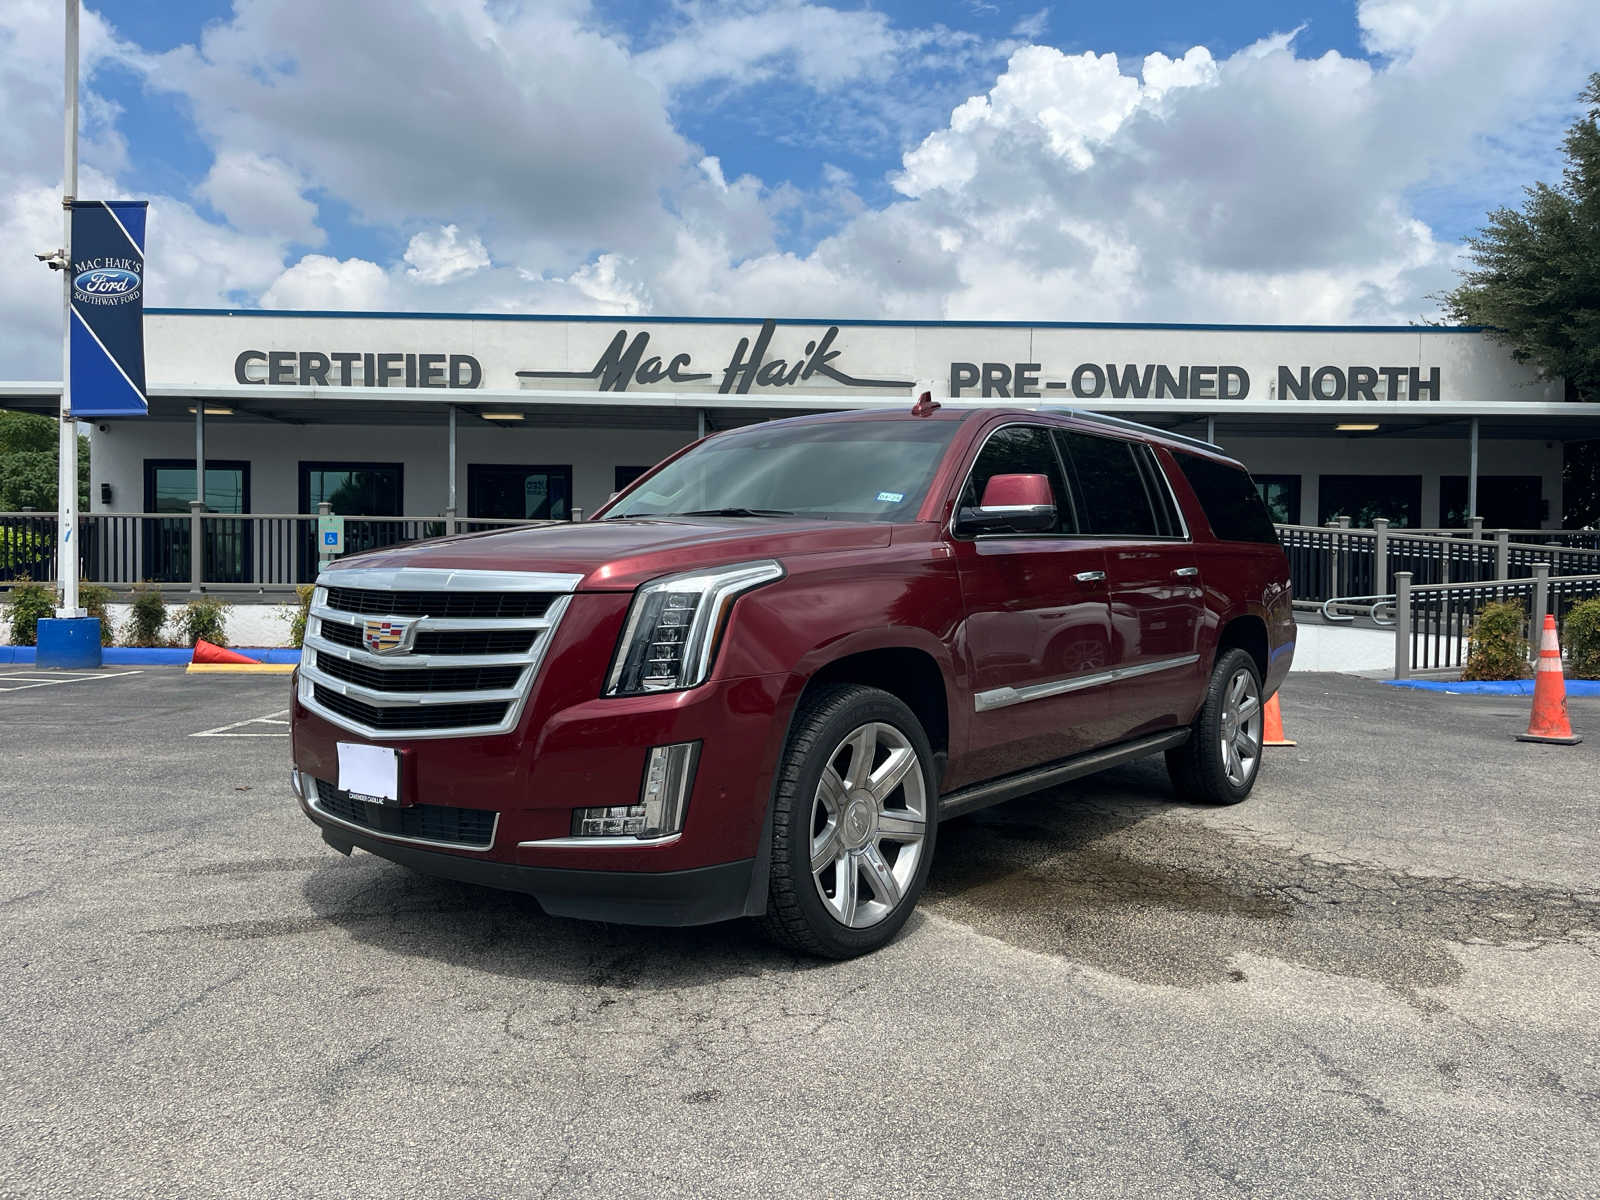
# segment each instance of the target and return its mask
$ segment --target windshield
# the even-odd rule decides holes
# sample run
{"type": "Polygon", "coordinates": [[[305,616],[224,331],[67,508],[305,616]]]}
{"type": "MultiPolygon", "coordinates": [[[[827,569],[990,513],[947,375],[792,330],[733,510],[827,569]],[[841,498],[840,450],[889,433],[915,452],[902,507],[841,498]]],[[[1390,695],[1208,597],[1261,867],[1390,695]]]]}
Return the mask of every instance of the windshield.
{"type": "Polygon", "coordinates": [[[913,520],[939,460],[959,424],[953,421],[883,420],[763,426],[714,439],[694,449],[642,483],[606,514],[606,519],[660,515],[788,516],[895,521],[913,520]]]}

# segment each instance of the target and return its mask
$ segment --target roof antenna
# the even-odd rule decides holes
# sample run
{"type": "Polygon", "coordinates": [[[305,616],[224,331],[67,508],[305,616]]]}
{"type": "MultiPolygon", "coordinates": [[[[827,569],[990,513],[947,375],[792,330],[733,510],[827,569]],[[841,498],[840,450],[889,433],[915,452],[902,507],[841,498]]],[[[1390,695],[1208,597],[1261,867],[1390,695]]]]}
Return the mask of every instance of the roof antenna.
{"type": "Polygon", "coordinates": [[[910,414],[921,417],[930,415],[942,406],[933,399],[931,391],[922,391],[911,410],[910,414]]]}

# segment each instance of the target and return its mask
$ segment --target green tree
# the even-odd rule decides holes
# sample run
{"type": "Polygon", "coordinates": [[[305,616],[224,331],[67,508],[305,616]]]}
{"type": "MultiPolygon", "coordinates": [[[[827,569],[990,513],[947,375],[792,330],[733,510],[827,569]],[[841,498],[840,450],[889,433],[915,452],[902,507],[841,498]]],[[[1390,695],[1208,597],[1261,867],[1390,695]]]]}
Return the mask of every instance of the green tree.
{"type": "MultiPolygon", "coordinates": [[[[34,414],[0,411],[0,511],[35,510],[49,513],[57,508],[58,425],[54,419],[34,414]]],[[[79,436],[78,495],[80,511],[87,510],[89,490],[89,439],[79,436]]]]}
{"type": "MultiPolygon", "coordinates": [[[[1600,72],[1596,72],[1581,96],[1587,112],[1568,129],[1563,142],[1566,164],[1560,184],[1534,183],[1520,209],[1501,208],[1489,214],[1486,226],[1468,242],[1470,264],[1457,287],[1443,296],[1446,313],[1453,322],[1489,326],[1489,336],[1507,346],[1517,361],[1531,363],[1547,375],[1564,377],[1568,400],[1600,402],[1600,72]]],[[[1600,441],[1568,442],[1565,474],[1566,524],[1583,526],[1600,521],[1600,441]]]]}

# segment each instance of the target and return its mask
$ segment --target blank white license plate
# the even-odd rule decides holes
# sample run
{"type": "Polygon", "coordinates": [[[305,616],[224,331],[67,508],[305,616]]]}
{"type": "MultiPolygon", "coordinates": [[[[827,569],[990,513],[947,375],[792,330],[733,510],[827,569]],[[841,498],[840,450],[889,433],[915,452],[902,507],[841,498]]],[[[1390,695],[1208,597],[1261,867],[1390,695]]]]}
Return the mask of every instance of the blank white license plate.
{"type": "Polygon", "coordinates": [[[338,787],[355,798],[374,803],[394,805],[399,803],[399,752],[393,748],[339,742],[337,746],[339,771],[338,787]]]}

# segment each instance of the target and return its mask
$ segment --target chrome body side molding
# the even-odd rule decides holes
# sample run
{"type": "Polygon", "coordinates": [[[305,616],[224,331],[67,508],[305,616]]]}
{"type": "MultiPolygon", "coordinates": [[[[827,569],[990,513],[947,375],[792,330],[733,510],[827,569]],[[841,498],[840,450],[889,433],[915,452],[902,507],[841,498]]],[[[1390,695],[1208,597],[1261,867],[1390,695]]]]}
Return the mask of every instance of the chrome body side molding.
{"type": "Polygon", "coordinates": [[[1006,686],[974,694],[974,707],[976,712],[985,712],[1107,684],[1130,678],[1193,665],[1199,661],[1199,654],[1190,654],[1127,667],[1119,668],[1014,688],[1006,686]]]}

